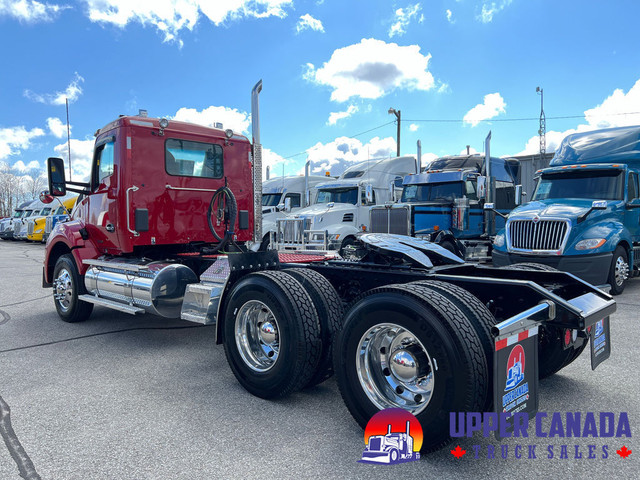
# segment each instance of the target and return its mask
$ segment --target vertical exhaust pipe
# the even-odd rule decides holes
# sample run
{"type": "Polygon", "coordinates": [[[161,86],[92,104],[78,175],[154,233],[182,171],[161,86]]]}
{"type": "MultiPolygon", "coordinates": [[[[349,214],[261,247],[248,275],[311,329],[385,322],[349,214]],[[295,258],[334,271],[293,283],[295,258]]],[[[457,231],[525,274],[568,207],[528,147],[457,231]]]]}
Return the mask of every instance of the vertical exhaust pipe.
{"type": "Polygon", "coordinates": [[[388,431],[387,435],[390,435],[391,433],[391,424],[388,424],[388,431]]]}
{"type": "Polygon", "coordinates": [[[262,147],[260,141],[259,108],[259,95],[262,89],[262,80],[259,80],[253,88],[251,96],[252,135],[253,151],[253,179],[254,201],[254,224],[253,241],[259,244],[262,240],[262,147]]]}
{"type": "Polygon", "coordinates": [[[310,160],[307,160],[305,167],[305,207],[310,205],[310,197],[309,182],[310,160]]]}
{"type": "Polygon", "coordinates": [[[417,140],[417,160],[416,165],[417,169],[416,173],[421,173],[422,169],[422,153],[421,140],[417,140]]]}
{"type": "Polygon", "coordinates": [[[407,421],[406,424],[406,435],[409,436],[410,432],[410,421],[407,421]]]}
{"type": "Polygon", "coordinates": [[[265,180],[269,180],[270,178],[270,166],[267,166],[266,169],[266,176],[265,180]]]}

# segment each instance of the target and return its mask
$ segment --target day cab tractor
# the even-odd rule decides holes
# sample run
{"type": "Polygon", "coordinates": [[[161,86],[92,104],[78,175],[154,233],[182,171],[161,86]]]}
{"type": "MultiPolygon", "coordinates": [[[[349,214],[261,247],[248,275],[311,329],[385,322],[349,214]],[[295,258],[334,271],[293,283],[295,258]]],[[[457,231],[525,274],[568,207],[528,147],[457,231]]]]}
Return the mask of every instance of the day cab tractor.
{"type": "MultiPolygon", "coordinates": [[[[55,307],[64,322],[86,321],[95,305],[135,315],[147,313],[210,325],[238,382],[251,394],[270,399],[322,382],[335,372],[342,397],[355,419],[363,426],[382,408],[402,408],[416,415],[425,433],[423,452],[440,448],[449,441],[449,412],[537,410],[537,377],[553,374],[580,354],[598,321],[603,321],[602,335],[607,335],[608,319],[617,306],[608,294],[568,274],[525,265],[502,269],[466,263],[438,245],[410,237],[369,233],[359,235],[352,261],[330,259],[321,251],[313,255],[261,250],[261,153],[258,107],[259,81],[252,93],[252,142],[238,133],[170,120],[124,115],[97,131],[91,177],[87,183],[65,181],[63,159],[48,159],[49,191],[52,196],[64,196],[68,190],[83,194],[70,221],[56,224],[46,246],[42,286],[52,288],[55,307]],[[503,392],[512,345],[520,345],[526,356],[524,377],[528,391],[526,403],[503,392]]],[[[597,359],[609,356],[605,348],[597,359]]]]}

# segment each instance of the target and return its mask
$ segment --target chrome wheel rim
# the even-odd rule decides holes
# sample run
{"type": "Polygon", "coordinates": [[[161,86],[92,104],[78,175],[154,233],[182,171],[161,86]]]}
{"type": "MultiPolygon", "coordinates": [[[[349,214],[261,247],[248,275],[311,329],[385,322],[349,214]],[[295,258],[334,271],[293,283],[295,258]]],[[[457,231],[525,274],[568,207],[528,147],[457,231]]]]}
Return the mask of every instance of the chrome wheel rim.
{"type": "Polygon", "coordinates": [[[238,350],[244,363],[254,371],[265,372],[273,368],[279,356],[280,343],[277,319],[267,305],[257,300],[253,300],[245,303],[239,310],[236,316],[235,327],[235,339],[238,350]]]}
{"type": "Polygon", "coordinates": [[[615,281],[617,286],[621,286],[628,278],[629,268],[628,264],[623,257],[619,256],[616,260],[615,267],[615,281]]]}
{"type": "Polygon", "coordinates": [[[67,269],[63,268],[59,272],[57,277],[54,282],[54,297],[61,309],[61,310],[65,312],[69,310],[71,305],[73,292],[73,284],[71,275],[67,269]]]}
{"type": "Polygon", "coordinates": [[[380,409],[391,408],[402,408],[415,415],[425,409],[431,400],[435,384],[434,363],[427,350],[412,332],[396,324],[384,323],[372,327],[361,337],[356,354],[356,365],[358,377],[364,392],[374,405],[380,409]]]}

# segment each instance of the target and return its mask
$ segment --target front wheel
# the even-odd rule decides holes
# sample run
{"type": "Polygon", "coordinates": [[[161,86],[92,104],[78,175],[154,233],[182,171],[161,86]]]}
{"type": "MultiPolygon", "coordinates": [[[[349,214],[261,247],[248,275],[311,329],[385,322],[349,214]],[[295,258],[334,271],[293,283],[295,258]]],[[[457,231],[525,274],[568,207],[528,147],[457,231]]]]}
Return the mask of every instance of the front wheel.
{"type": "Polygon", "coordinates": [[[83,278],[79,273],[72,254],[65,254],[58,259],[55,265],[53,277],[53,292],[56,309],[61,319],[66,322],[73,323],[80,322],[88,319],[93,309],[93,304],[79,300],[78,296],[86,293],[83,278]]]}
{"type": "Polygon", "coordinates": [[[614,295],[619,295],[624,291],[629,274],[629,269],[628,256],[626,250],[623,246],[619,245],[615,249],[608,277],[608,282],[611,286],[611,293],[614,295]]]}

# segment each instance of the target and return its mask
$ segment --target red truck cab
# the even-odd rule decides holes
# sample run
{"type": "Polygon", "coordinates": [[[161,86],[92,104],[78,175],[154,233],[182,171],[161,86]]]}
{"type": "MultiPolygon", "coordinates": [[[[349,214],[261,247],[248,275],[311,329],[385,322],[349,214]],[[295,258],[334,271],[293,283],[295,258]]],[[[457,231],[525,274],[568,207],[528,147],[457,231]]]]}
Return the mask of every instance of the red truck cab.
{"type": "MultiPolygon", "coordinates": [[[[83,194],[71,221],[60,225],[53,231],[47,243],[43,284],[50,285],[57,258],[67,253],[72,253],[80,274],[84,274],[86,267],[81,260],[107,255],[166,258],[168,254],[192,251],[198,247],[217,242],[208,225],[209,204],[215,192],[226,185],[233,191],[237,204],[237,222],[231,228],[235,242],[245,242],[252,239],[253,203],[251,144],[247,138],[232,132],[178,121],[135,116],[122,116],[97,131],[90,179],[87,184],[71,183],[83,189],[69,189],[83,194]]],[[[220,237],[224,234],[225,226],[212,222],[220,237]]]]}

